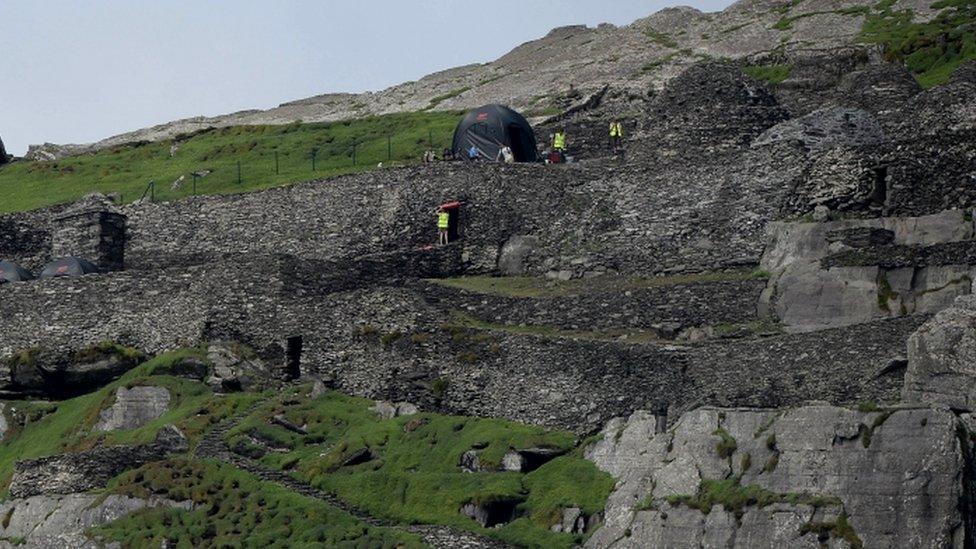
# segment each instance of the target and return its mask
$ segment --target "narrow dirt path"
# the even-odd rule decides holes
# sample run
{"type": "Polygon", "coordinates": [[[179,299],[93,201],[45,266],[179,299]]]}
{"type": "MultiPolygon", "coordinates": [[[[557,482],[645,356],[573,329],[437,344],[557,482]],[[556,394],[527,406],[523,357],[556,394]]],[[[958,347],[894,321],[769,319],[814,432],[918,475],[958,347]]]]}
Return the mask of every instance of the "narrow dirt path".
{"type": "Polygon", "coordinates": [[[318,499],[346,512],[371,526],[397,529],[419,535],[425,543],[437,549],[506,549],[512,547],[504,543],[469,532],[445,526],[431,525],[414,525],[406,526],[374,517],[353,506],[332,494],[327,493],[281,472],[270,469],[255,460],[236,454],[229,449],[224,441],[226,434],[240,423],[258,405],[255,404],[240,414],[222,421],[201,438],[194,452],[196,458],[212,458],[252,474],[264,481],[273,483],[288,490],[310,498],[318,499]]]}

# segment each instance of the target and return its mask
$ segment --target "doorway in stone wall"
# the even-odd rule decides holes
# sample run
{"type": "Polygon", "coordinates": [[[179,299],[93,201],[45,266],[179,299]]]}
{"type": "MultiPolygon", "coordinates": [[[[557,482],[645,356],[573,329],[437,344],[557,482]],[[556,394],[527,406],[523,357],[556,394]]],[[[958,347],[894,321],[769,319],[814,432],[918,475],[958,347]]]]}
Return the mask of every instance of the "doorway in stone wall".
{"type": "Polygon", "coordinates": [[[292,380],[297,379],[301,377],[301,360],[303,349],[303,340],[302,336],[293,336],[286,339],[285,369],[284,374],[287,379],[292,380]]]}

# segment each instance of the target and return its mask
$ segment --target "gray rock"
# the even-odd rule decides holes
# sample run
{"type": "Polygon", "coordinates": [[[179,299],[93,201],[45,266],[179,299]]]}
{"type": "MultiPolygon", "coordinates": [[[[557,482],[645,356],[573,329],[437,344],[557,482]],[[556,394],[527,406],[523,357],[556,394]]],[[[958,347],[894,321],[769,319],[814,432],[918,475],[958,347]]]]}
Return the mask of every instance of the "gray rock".
{"type": "Polygon", "coordinates": [[[134,429],[142,426],[159,417],[168,411],[171,398],[169,391],[163,387],[145,386],[137,386],[130,389],[123,387],[117,388],[115,404],[100,413],[100,422],[93,428],[97,431],[109,431],[134,429]]]}
{"type": "Polygon", "coordinates": [[[534,237],[528,236],[516,235],[508,239],[502,247],[498,259],[498,269],[500,273],[509,276],[525,275],[526,271],[526,261],[529,256],[539,245],[538,239],[534,237]]]}
{"type": "Polygon", "coordinates": [[[414,404],[406,402],[393,403],[388,401],[376,401],[370,409],[374,412],[382,419],[392,419],[396,417],[415,415],[420,411],[414,404]]]}
{"type": "Polygon", "coordinates": [[[212,365],[212,372],[205,382],[217,392],[231,392],[249,390],[258,390],[271,384],[271,372],[261,359],[246,352],[240,345],[224,342],[216,342],[208,346],[207,353],[208,360],[212,365]]]}
{"type": "Polygon", "coordinates": [[[160,429],[154,442],[146,445],[100,447],[80,453],[58,455],[16,462],[9,492],[14,497],[22,498],[38,495],[71,494],[105,486],[110,479],[127,470],[163,458],[172,453],[185,452],[189,446],[186,438],[175,426],[167,425],[160,429]]]}
{"type": "Polygon", "coordinates": [[[619,480],[607,503],[605,523],[587,542],[588,547],[659,547],[691,545],[709,547],[820,547],[813,525],[834,523],[842,512],[865,547],[921,546],[928,547],[955,546],[964,519],[957,504],[963,493],[963,455],[955,439],[960,422],[946,410],[905,408],[879,412],[859,412],[822,404],[780,411],[702,408],[683,415],[669,432],[653,434],[649,413],[636,414],[628,421],[615,420],[608,424],[603,439],[586,454],[602,469],[615,475],[619,480]],[[697,495],[701,481],[739,478],[742,486],[752,485],[782,500],[763,507],[745,505],[740,519],[718,504],[707,514],[668,498],[697,495]],[[734,441],[723,455],[719,450],[728,439],[734,441]],[[806,498],[786,498],[787,494],[807,494],[806,498]]]}
{"type": "Polygon", "coordinates": [[[2,139],[0,139],[0,165],[4,165],[10,161],[10,158],[7,153],[4,146],[2,139]]]}
{"type": "Polygon", "coordinates": [[[799,141],[808,149],[816,151],[837,147],[851,147],[877,145],[885,140],[884,131],[876,119],[869,113],[860,109],[834,107],[816,111],[802,117],[783,122],[767,130],[755,140],[752,146],[756,147],[784,141],[799,141]]]}
{"type": "Polygon", "coordinates": [[[973,411],[976,407],[976,296],[959,297],[951,307],[937,314],[917,330],[908,340],[908,367],[906,371],[903,398],[908,402],[947,406],[957,410],[973,411]]]}
{"type": "Polygon", "coordinates": [[[4,402],[0,402],[0,442],[6,438],[6,434],[9,428],[9,425],[7,415],[7,404],[4,402]]]}
{"type": "Polygon", "coordinates": [[[69,494],[60,496],[34,496],[26,498],[9,500],[0,505],[0,516],[5,517],[0,526],[0,538],[7,540],[19,538],[24,540],[27,547],[98,547],[85,533],[88,529],[108,523],[140,510],[155,507],[164,507],[190,510],[193,506],[191,501],[179,502],[158,498],[142,499],[119,495],[69,494]]]}

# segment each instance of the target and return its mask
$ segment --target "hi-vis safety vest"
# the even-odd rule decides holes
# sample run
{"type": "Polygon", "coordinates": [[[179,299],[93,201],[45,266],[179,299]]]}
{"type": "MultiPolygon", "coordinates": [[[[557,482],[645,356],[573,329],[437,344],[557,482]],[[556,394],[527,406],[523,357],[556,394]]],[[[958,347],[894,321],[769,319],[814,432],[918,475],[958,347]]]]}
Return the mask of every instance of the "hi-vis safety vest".
{"type": "Polygon", "coordinates": [[[622,137],[622,124],[615,122],[610,122],[610,137],[622,137]]]}
{"type": "Polygon", "coordinates": [[[553,148],[558,150],[565,149],[566,141],[565,134],[561,132],[558,132],[554,134],[553,148]]]}
{"type": "Polygon", "coordinates": [[[450,214],[446,212],[442,212],[438,214],[437,225],[439,229],[449,229],[449,224],[450,214]]]}

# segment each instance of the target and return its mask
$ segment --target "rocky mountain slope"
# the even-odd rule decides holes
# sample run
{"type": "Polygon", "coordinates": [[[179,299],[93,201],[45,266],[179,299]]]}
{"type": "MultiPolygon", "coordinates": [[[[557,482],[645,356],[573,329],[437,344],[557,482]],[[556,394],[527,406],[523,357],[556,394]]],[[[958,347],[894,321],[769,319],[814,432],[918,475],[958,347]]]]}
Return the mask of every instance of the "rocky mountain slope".
{"type": "MultiPolygon", "coordinates": [[[[924,90],[908,67],[853,46],[783,54],[775,64],[701,59],[633,102],[607,92],[536,127],[540,134],[558,123],[572,128],[574,163],[514,165],[454,162],[395,167],[248,193],[120,204],[98,193],[71,204],[0,216],[0,256],[38,273],[54,257],[81,256],[98,264],[97,274],[0,283],[0,544],[40,547],[190,546],[565,547],[949,547],[963,549],[976,545],[975,521],[976,280],[976,63],[964,64],[942,84],[924,90]],[[433,209],[446,201],[459,201],[457,240],[434,247],[433,209]],[[630,109],[625,156],[605,150],[605,119],[623,105],[630,109]],[[789,78],[769,78],[787,59],[789,78]]],[[[831,12],[779,23],[799,27],[815,17],[854,17],[831,12]]]]}
{"type": "Polygon", "coordinates": [[[537,119],[558,114],[585,101],[608,85],[619,101],[621,114],[633,110],[633,103],[664,84],[692,63],[709,59],[741,60],[747,64],[765,64],[847,47],[860,44],[865,21],[882,13],[907,13],[910,21],[926,22],[938,13],[928,0],[899,0],[876,5],[872,0],[743,0],[718,13],[704,13],[689,7],[668,8],[624,27],[605,24],[595,28],[576,26],[557,28],[541,39],[525,43],[495,61],[450,69],[380,91],[360,94],[326,94],[290,102],[268,110],[239,112],[221,116],[189,118],[114,136],[90,145],[46,145],[30,147],[28,158],[52,159],[133,142],[162,140],[208,128],[255,124],[287,124],[295,121],[322,122],[357,118],[381,114],[427,110],[464,110],[490,103],[505,103],[537,119]]]}

